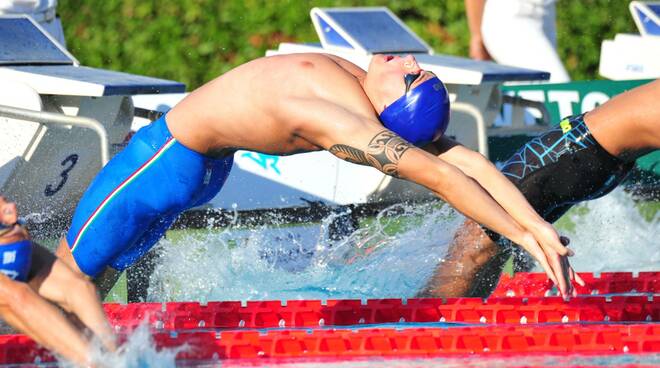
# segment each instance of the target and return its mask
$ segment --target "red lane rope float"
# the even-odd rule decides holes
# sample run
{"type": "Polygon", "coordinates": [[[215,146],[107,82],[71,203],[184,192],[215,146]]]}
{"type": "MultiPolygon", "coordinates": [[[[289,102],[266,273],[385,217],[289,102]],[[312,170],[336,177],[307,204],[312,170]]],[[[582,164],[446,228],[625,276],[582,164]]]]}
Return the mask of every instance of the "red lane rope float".
{"type": "Polygon", "coordinates": [[[660,322],[660,297],[646,296],[587,296],[574,298],[567,302],[558,297],[502,298],[492,298],[485,300],[478,298],[420,299],[392,299],[370,300],[363,304],[360,300],[330,300],[323,302],[318,300],[282,301],[250,301],[244,304],[240,302],[210,302],[203,306],[196,302],[166,303],[105,304],[105,309],[111,323],[121,328],[132,328],[145,321],[153,327],[175,330],[199,328],[232,328],[309,327],[408,322],[445,322],[497,324],[556,323],[581,322],[660,322]]]}
{"type": "MultiPolygon", "coordinates": [[[[398,329],[360,329],[272,330],[265,332],[250,330],[238,330],[218,332],[207,332],[157,333],[153,335],[157,348],[190,347],[177,355],[177,359],[196,360],[220,359],[309,358],[325,358],[346,359],[352,357],[386,356],[395,357],[426,357],[468,354],[525,354],[529,355],[566,353],[577,354],[595,354],[660,353],[660,325],[652,324],[632,325],[596,325],[508,326],[398,329]]],[[[37,359],[43,362],[54,359],[30,340],[22,336],[0,336],[0,364],[32,363],[37,359]]]]}
{"type": "Polygon", "coordinates": [[[154,336],[158,346],[173,347],[187,342],[196,348],[182,354],[182,359],[243,358],[345,357],[370,356],[438,356],[456,354],[477,354],[516,353],[534,354],[545,353],[597,353],[608,354],[660,352],[660,327],[651,325],[600,325],[587,328],[574,326],[533,327],[529,326],[440,328],[426,328],[398,330],[394,329],[336,330],[279,330],[262,333],[255,331],[230,331],[219,333],[182,333],[175,336],[163,333],[154,336]]]}
{"type": "MultiPolygon", "coordinates": [[[[578,294],[589,295],[605,294],[628,293],[634,292],[645,293],[660,293],[660,272],[640,272],[636,277],[630,272],[603,272],[598,276],[591,273],[579,273],[587,285],[583,286],[575,285],[578,294]]],[[[507,274],[502,275],[497,287],[490,297],[519,296],[542,296],[557,295],[557,291],[545,273],[517,273],[513,277],[507,274]]]]}
{"type": "Polygon", "coordinates": [[[23,335],[0,335],[0,364],[29,364],[37,362],[52,362],[56,360],[52,354],[46,349],[38,345],[38,344],[28,337],[23,335]]]}

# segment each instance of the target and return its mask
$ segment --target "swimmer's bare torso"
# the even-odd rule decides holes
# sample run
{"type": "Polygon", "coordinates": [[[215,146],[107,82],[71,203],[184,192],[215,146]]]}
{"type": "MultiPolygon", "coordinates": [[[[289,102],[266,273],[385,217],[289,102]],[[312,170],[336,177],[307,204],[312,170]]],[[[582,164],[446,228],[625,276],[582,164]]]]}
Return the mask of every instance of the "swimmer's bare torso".
{"type": "Polygon", "coordinates": [[[274,154],[287,154],[324,149],[320,145],[324,131],[329,128],[323,111],[332,105],[339,106],[354,115],[362,117],[361,122],[380,126],[376,113],[361,85],[365,71],[345,60],[328,55],[318,54],[296,54],[256,59],[236,68],[201,87],[189,95],[167,114],[167,123],[174,137],[191,149],[210,156],[224,156],[241,148],[274,154]]]}

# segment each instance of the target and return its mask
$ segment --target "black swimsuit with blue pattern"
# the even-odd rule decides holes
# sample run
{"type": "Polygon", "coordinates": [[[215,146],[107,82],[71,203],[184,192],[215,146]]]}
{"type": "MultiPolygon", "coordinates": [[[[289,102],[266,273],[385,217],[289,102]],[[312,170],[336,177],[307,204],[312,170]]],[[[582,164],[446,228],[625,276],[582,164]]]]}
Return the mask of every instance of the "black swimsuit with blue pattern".
{"type": "Polygon", "coordinates": [[[501,170],[519,189],[538,213],[548,222],[554,222],[576,203],[601,197],[610,192],[623,181],[634,165],[634,161],[627,163],[607,152],[594,138],[583,120],[583,114],[563,119],[560,124],[528,142],[505,163],[501,170]]]}
{"type": "MultiPolygon", "coordinates": [[[[623,181],[634,166],[634,162],[625,162],[609,153],[595,140],[583,119],[583,114],[567,118],[521,147],[501,168],[502,173],[515,184],[535,210],[548,222],[553,223],[577,203],[597,198],[610,192],[623,181]]],[[[513,252],[514,258],[514,270],[518,272],[531,270],[535,264],[528,254],[517,247],[511,247],[511,243],[502,239],[499,234],[484,228],[486,234],[500,245],[500,252],[487,263],[478,274],[468,296],[486,297],[491,293],[498,277],[505,262],[513,252]]]]}

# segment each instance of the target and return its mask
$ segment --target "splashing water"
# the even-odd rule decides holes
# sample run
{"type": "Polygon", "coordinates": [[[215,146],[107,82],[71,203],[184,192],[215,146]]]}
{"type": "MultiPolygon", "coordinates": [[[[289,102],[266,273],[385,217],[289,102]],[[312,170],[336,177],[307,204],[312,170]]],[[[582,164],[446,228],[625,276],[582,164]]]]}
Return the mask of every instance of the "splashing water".
{"type": "MultiPolygon", "coordinates": [[[[100,367],[127,368],[147,368],[151,367],[168,368],[173,368],[177,367],[175,359],[178,353],[187,349],[187,346],[183,346],[172,349],[156,349],[148,324],[144,322],[137,328],[130,333],[126,341],[116,352],[110,353],[101,348],[100,341],[94,341],[92,348],[92,361],[100,367]]],[[[65,362],[58,365],[62,367],[72,368],[77,366],[65,362]]]]}
{"type": "MultiPolygon", "coordinates": [[[[183,234],[182,240],[161,240],[162,260],[152,278],[149,300],[201,301],[220,300],[359,298],[413,297],[424,284],[445,253],[454,233],[464,219],[449,207],[433,204],[397,205],[383,211],[375,220],[351,234],[346,240],[331,242],[326,235],[330,218],[319,224],[282,227],[263,227],[255,229],[231,229],[223,231],[205,231],[201,234],[183,234]],[[385,216],[392,211],[397,211],[397,216],[385,216]]],[[[656,270],[660,265],[660,248],[654,239],[660,227],[660,214],[650,221],[643,218],[629,195],[621,189],[609,195],[581,206],[567,214],[572,226],[560,230],[570,237],[577,254],[571,261],[579,272],[656,270]]]]}
{"type": "Polygon", "coordinates": [[[333,242],[327,238],[328,219],[321,224],[245,230],[232,229],[218,233],[210,232],[200,237],[186,236],[180,241],[161,241],[163,259],[153,275],[149,295],[149,300],[203,300],[290,299],[313,298],[361,298],[396,297],[413,295],[430,274],[433,268],[441,258],[452,235],[463,219],[447,206],[438,209],[438,204],[417,205],[397,205],[383,211],[371,224],[356,231],[343,241],[333,242]],[[403,230],[394,235],[388,234],[387,227],[403,226],[403,230]],[[400,217],[387,217],[386,214],[393,210],[405,212],[400,217]],[[399,218],[414,219],[405,224],[397,224],[399,218]]]}
{"type": "Polygon", "coordinates": [[[587,202],[568,214],[570,219],[576,226],[566,234],[571,238],[571,246],[576,252],[576,256],[572,258],[571,262],[576,270],[587,272],[620,271],[657,271],[660,267],[660,242],[657,237],[660,233],[660,211],[656,212],[654,218],[649,221],[643,217],[629,195],[623,189],[619,188],[608,195],[595,201],[587,202]]]}

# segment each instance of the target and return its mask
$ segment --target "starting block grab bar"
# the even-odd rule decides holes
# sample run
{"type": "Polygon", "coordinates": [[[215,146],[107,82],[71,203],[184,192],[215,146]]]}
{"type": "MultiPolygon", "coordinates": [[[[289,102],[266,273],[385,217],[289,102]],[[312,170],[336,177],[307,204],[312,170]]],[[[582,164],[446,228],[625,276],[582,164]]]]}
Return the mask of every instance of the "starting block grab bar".
{"type": "Polygon", "coordinates": [[[109,149],[108,138],[106,130],[102,124],[96,120],[91,118],[79,116],[71,116],[57,113],[37,111],[0,105],[0,117],[2,117],[35,122],[48,125],[63,126],[76,126],[92,130],[98,135],[100,142],[100,155],[103,167],[109,160],[109,149]]]}

